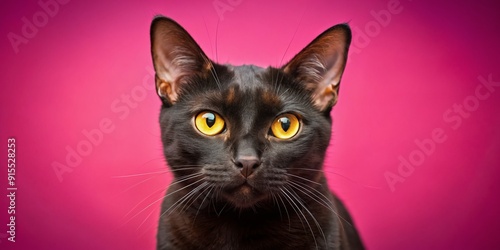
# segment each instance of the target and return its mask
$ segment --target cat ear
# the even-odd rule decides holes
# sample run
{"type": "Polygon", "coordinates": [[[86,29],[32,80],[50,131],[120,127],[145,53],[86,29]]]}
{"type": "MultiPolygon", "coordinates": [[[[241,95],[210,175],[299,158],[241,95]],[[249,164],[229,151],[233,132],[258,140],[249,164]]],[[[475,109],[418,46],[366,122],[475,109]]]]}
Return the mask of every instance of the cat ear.
{"type": "Polygon", "coordinates": [[[164,103],[170,104],[174,104],[178,99],[179,92],[181,85],[186,83],[186,77],[208,70],[211,66],[211,61],[208,59],[199,46],[184,28],[171,19],[162,16],[158,16],[153,20],[150,31],[151,39],[151,50],[154,66],[156,73],[156,89],[158,94],[164,103]]]}
{"type": "Polygon", "coordinates": [[[351,30],[347,24],[339,24],[328,29],[316,38],[293,58],[289,63],[282,67],[283,71],[290,74],[297,80],[305,85],[306,89],[310,90],[316,106],[322,111],[328,111],[337,103],[340,82],[347,60],[348,50],[351,40],[351,30]]]}

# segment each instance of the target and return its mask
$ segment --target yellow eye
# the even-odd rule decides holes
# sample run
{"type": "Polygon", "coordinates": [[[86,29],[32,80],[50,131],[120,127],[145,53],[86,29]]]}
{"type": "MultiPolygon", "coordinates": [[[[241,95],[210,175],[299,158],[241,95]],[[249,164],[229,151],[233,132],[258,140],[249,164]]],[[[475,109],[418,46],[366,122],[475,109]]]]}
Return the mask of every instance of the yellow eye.
{"type": "Polygon", "coordinates": [[[199,113],[195,118],[195,125],[198,130],[202,133],[209,136],[217,135],[223,131],[225,127],[225,123],[224,121],[217,113],[208,111],[206,111],[199,113]]]}
{"type": "Polygon", "coordinates": [[[287,139],[291,138],[297,134],[299,130],[300,126],[300,124],[299,120],[295,115],[291,114],[285,114],[278,117],[277,117],[271,126],[271,130],[274,136],[280,139],[287,139]]]}

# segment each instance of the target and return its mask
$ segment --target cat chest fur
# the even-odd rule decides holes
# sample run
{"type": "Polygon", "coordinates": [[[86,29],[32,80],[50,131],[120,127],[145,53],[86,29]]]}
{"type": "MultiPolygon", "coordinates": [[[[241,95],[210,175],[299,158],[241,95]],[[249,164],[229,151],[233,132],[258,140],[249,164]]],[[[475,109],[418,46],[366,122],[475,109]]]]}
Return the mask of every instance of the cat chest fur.
{"type": "MultiPolygon", "coordinates": [[[[160,230],[165,232],[165,249],[348,249],[346,244],[342,244],[343,240],[339,240],[344,236],[340,232],[342,227],[348,226],[348,222],[333,216],[330,210],[312,201],[304,201],[309,204],[305,210],[294,207],[290,204],[281,208],[281,210],[275,209],[277,204],[261,204],[259,212],[251,211],[233,210],[224,206],[224,204],[212,204],[208,206],[198,203],[181,212],[175,212],[164,218],[160,226],[160,230]],[[306,214],[308,210],[315,214],[316,221],[307,217],[301,217],[301,213],[306,214]]],[[[324,197],[328,196],[327,190],[324,197]]]]}

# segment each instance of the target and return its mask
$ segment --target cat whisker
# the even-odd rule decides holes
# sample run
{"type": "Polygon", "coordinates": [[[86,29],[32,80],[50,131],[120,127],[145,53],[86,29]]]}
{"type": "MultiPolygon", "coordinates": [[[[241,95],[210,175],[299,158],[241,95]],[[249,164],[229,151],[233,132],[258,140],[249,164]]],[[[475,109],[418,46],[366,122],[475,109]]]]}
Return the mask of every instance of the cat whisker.
{"type": "MultiPolygon", "coordinates": [[[[221,193],[224,187],[222,186],[218,186],[218,188],[216,194],[215,200],[219,200],[219,196],[221,193]]],[[[213,205],[215,205],[214,203],[213,205]]]]}
{"type": "Polygon", "coordinates": [[[193,220],[193,227],[194,227],[196,219],[199,213],[201,208],[202,208],[205,201],[207,199],[214,188],[213,184],[212,186],[211,184],[210,188],[203,199],[199,206],[195,215],[195,218],[193,220]]]}
{"type": "Polygon", "coordinates": [[[217,22],[216,27],[215,42],[215,51],[216,61],[219,62],[218,57],[218,34],[220,19],[218,19],[217,22]]]}
{"type": "MultiPolygon", "coordinates": [[[[194,194],[202,189],[207,186],[211,186],[208,183],[204,182],[199,186],[192,190],[182,197],[175,203],[170,206],[167,210],[161,213],[160,218],[166,214],[169,210],[172,210],[167,216],[169,215],[176,209],[182,205],[182,203],[187,202],[188,196],[191,196],[191,198],[189,198],[189,200],[191,199],[194,194]]],[[[151,226],[146,230],[150,230],[153,226],[151,226]]],[[[195,201],[197,200],[199,196],[198,197],[193,200],[195,201]]],[[[184,209],[184,207],[183,207],[181,211],[185,210],[184,209]]],[[[204,191],[199,192],[202,194],[204,191]]],[[[191,204],[187,207],[191,206],[192,202],[191,204]]]]}
{"type": "MultiPolygon", "coordinates": [[[[294,32],[291,39],[286,48],[285,51],[282,56],[278,67],[280,67],[281,66],[286,55],[296,35],[299,28],[299,26],[298,24],[297,27],[294,32]]],[[[300,25],[301,20],[302,22],[302,16],[299,22],[300,25]]]]}
{"type": "MultiPolygon", "coordinates": [[[[327,245],[326,241],[326,237],[321,226],[316,218],[307,207],[304,203],[305,202],[299,202],[299,203],[311,217],[313,219],[314,223],[318,229],[325,242],[325,245],[327,245]]],[[[291,194],[296,200],[300,200],[299,195],[292,189],[290,189],[291,194]]],[[[314,237],[314,234],[313,235],[314,237]]]]}
{"type": "Polygon", "coordinates": [[[217,210],[214,206],[214,208],[216,213],[218,217],[220,217],[224,209],[226,208],[227,204],[227,202],[221,209],[218,213],[217,210]]]}
{"type": "Polygon", "coordinates": [[[150,175],[162,174],[170,172],[170,170],[163,170],[161,171],[150,172],[144,173],[132,174],[128,175],[114,176],[111,178],[125,178],[141,176],[150,175]]]}
{"type": "MultiPolygon", "coordinates": [[[[204,179],[200,179],[179,189],[176,190],[164,196],[163,196],[156,200],[151,203],[138,212],[133,216],[126,221],[125,224],[132,220],[132,219],[136,217],[150,207],[168,197],[171,195],[183,190],[187,188],[197,184],[201,181],[204,181],[204,179]]],[[[199,177],[199,176],[196,176],[189,178],[190,179],[194,178],[199,177]]],[[[201,176],[202,175],[200,172],[200,176],[201,176]]],[[[176,182],[179,183],[180,181],[176,182]]],[[[185,181],[187,180],[182,180],[185,181]]]]}
{"type": "Polygon", "coordinates": [[[310,180],[301,176],[295,175],[296,174],[285,173],[285,175],[291,176],[301,180],[309,182],[313,184],[315,184],[319,186],[324,186],[321,183],[313,181],[310,180]]]}
{"type": "Polygon", "coordinates": [[[296,209],[294,205],[293,206],[289,199],[288,195],[286,195],[286,194],[283,190],[283,188],[281,188],[281,193],[285,196],[283,196],[288,203],[289,205],[290,203],[291,208],[292,208],[296,215],[298,215],[298,218],[300,222],[301,223],[304,230],[305,232],[306,228],[305,225],[302,219],[302,218],[299,213],[296,209]]]}
{"type": "Polygon", "coordinates": [[[315,201],[329,209],[338,219],[342,231],[345,232],[344,224],[343,222],[347,223],[350,227],[354,226],[348,221],[340,215],[336,209],[336,205],[329,199],[323,194],[317,190],[311,187],[301,183],[291,181],[290,184],[294,185],[297,189],[298,190],[315,201]],[[310,194],[315,196],[317,198],[321,200],[319,201],[304,192],[305,191],[306,191],[310,194]],[[319,194],[320,196],[316,195],[319,194]]]}
{"type": "Polygon", "coordinates": [[[270,75],[271,77],[271,83],[272,83],[275,85],[272,85],[273,87],[274,92],[277,96],[279,92],[279,87],[281,86],[277,86],[274,84],[274,74],[271,73],[270,75]]]}
{"type": "Polygon", "coordinates": [[[383,188],[382,187],[372,186],[373,185],[360,184],[359,182],[352,179],[342,174],[335,172],[331,171],[327,171],[325,172],[330,173],[338,176],[341,177],[346,180],[354,184],[356,184],[360,185],[365,188],[374,189],[383,190],[383,188]]]}
{"type": "Polygon", "coordinates": [[[295,167],[291,168],[284,168],[287,170],[300,170],[313,171],[320,172],[324,172],[324,170],[322,169],[316,169],[302,168],[298,168],[295,167]]]}
{"type": "Polygon", "coordinates": [[[210,72],[212,76],[216,82],[217,85],[220,91],[222,90],[222,85],[216,71],[213,66],[213,63],[207,58],[202,55],[206,63],[210,64],[210,72]]]}
{"type": "MultiPolygon", "coordinates": [[[[124,219],[130,214],[141,204],[146,200],[157,193],[164,190],[165,189],[163,186],[158,189],[154,191],[140,201],[125,214],[122,219],[124,219]]],[[[131,220],[129,219],[123,224],[124,225],[131,220]]]]}
{"type": "MultiPolygon", "coordinates": [[[[151,197],[161,191],[164,191],[164,186],[161,187],[153,192],[152,192],[147,196],[140,201],[134,206],[123,216],[121,220],[125,220],[117,227],[123,227],[142,212],[142,210],[134,216],[128,219],[126,219],[138,206],[151,197]]],[[[151,209],[153,210],[149,213],[151,214],[156,209],[151,209]]],[[[147,216],[146,218],[144,221],[148,220],[147,219],[147,216]]],[[[141,226],[140,224],[139,227],[141,226]]],[[[146,210],[145,208],[144,210],[146,210]]],[[[149,214],[148,216],[150,216],[149,214]]]]}
{"type": "Polygon", "coordinates": [[[351,223],[350,223],[341,216],[339,214],[334,207],[336,206],[330,201],[321,193],[315,189],[311,187],[307,186],[301,187],[299,184],[301,183],[289,183],[296,187],[298,191],[311,198],[311,199],[324,206],[332,212],[339,220],[341,226],[342,231],[346,231],[343,224],[340,220],[342,220],[352,226],[351,223]],[[313,192],[311,191],[314,191],[318,193],[324,197],[326,199],[323,199],[317,195],[313,192]],[[312,197],[311,195],[315,196],[316,198],[312,197]],[[306,190],[309,194],[305,193],[306,190]]]}
{"type": "MultiPolygon", "coordinates": [[[[184,203],[189,201],[198,191],[207,185],[209,184],[205,182],[204,182],[198,186],[190,191],[189,192],[179,199],[166,210],[160,215],[160,217],[164,216],[166,213],[170,211],[170,213],[166,216],[168,216],[179,207],[184,203]]],[[[183,207],[180,211],[181,211],[185,208],[183,207]]]]}
{"type": "MultiPolygon", "coordinates": [[[[162,163],[161,167],[157,167],[153,169],[164,169],[164,163],[166,162],[164,156],[160,155],[157,157],[155,157],[137,166],[137,168],[143,169],[142,168],[145,166],[153,162],[156,162],[161,161],[162,163]]],[[[157,151],[161,151],[162,149],[160,144],[159,146],[161,147],[155,149],[159,150],[157,151]]]]}
{"type": "Polygon", "coordinates": [[[173,173],[174,172],[182,171],[193,170],[199,170],[201,166],[189,167],[185,166],[187,167],[178,168],[177,166],[176,169],[170,169],[169,171],[173,173]]]}
{"type": "Polygon", "coordinates": [[[139,231],[139,230],[142,226],[152,214],[155,210],[153,209],[152,208],[151,212],[149,212],[145,219],[142,221],[136,229],[136,232],[139,231]]]}
{"type": "Polygon", "coordinates": [[[350,182],[354,184],[359,184],[364,187],[367,188],[374,189],[378,189],[382,190],[384,188],[369,185],[361,184],[358,182],[346,176],[334,171],[322,169],[316,169],[298,168],[285,168],[288,170],[302,170],[309,171],[322,172],[331,174],[336,175],[345,179],[350,182]]]}
{"type": "MultiPolygon", "coordinates": [[[[319,223],[315,217],[310,211],[304,203],[305,202],[298,202],[310,216],[313,220],[317,227],[325,242],[325,245],[327,245],[326,237],[319,223]]],[[[290,192],[290,196],[291,194],[297,200],[299,200],[300,199],[298,194],[292,189],[288,192],[290,192]]]]}
{"type": "Polygon", "coordinates": [[[200,168],[204,166],[203,164],[187,164],[185,165],[177,165],[173,166],[173,168],[178,169],[184,169],[188,167],[195,167],[200,168]]]}
{"type": "MultiPolygon", "coordinates": [[[[192,190],[179,199],[174,203],[166,210],[160,215],[160,219],[163,216],[172,209],[177,207],[179,205],[177,204],[182,204],[191,194],[196,192],[199,187],[204,184],[207,184],[204,182],[192,190]]],[[[200,179],[200,180],[194,182],[184,187],[170,193],[161,198],[164,199],[171,195],[189,187],[199,183],[199,182],[204,181],[204,179],[200,179]]],[[[156,203],[157,201],[153,202],[156,203]]]]}
{"type": "Polygon", "coordinates": [[[149,172],[133,174],[125,175],[112,176],[112,178],[125,178],[142,176],[149,175],[163,174],[171,172],[187,170],[198,169],[203,166],[201,165],[182,165],[180,166],[176,166],[176,169],[170,169],[172,168],[166,169],[164,168],[163,170],[159,171],[149,172]]]}
{"type": "MultiPolygon", "coordinates": [[[[193,199],[194,195],[188,200],[185,204],[181,210],[181,212],[190,207],[196,202],[203,193],[203,191],[202,191],[194,198],[193,199]],[[189,206],[188,204],[189,200],[193,200],[189,203],[189,206]]],[[[211,185],[209,183],[205,182],[195,189],[199,189],[196,191],[199,191],[204,188],[211,185]]]]}
{"type": "MultiPolygon", "coordinates": [[[[187,200],[192,194],[196,193],[197,189],[198,191],[201,185],[206,184],[208,183],[202,183],[202,184],[189,192],[182,197],[173,204],[165,211],[161,213],[159,217],[161,218],[163,216],[169,211],[172,209],[172,210],[167,216],[171,214],[174,210],[187,200]]],[[[150,229],[152,227],[150,226],[146,231],[150,229]]],[[[165,196],[166,197],[169,195],[165,196]]],[[[203,180],[202,178],[201,180],[203,180]]]]}
{"type": "Polygon", "coordinates": [[[281,98],[279,99],[284,99],[286,95],[290,89],[286,89],[283,93],[281,93],[279,97],[281,98]]]}
{"type": "Polygon", "coordinates": [[[280,214],[280,219],[284,218],[283,217],[282,214],[281,209],[278,202],[277,201],[276,197],[274,193],[271,193],[271,196],[273,201],[273,205],[274,205],[278,208],[279,216],[280,214]]]}
{"type": "MultiPolygon", "coordinates": [[[[210,71],[218,86],[219,90],[221,90],[222,86],[222,85],[215,69],[214,69],[212,61],[204,56],[203,54],[202,56],[205,61],[205,62],[210,64],[210,71]]],[[[214,61],[218,62],[218,39],[219,21],[217,21],[216,31],[215,36],[215,56],[216,60],[214,61]]],[[[205,21],[205,26],[207,34],[209,38],[210,41],[211,39],[208,30],[208,28],[205,21]]],[[[212,43],[210,43],[211,50],[213,51],[212,43]]]]}
{"type": "Polygon", "coordinates": [[[317,185],[322,186],[322,184],[308,179],[294,174],[289,173],[285,173],[285,175],[290,176],[306,181],[317,185]]]}
{"type": "MultiPolygon", "coordinates": [[[[200,177],[204,174],[199,172],[198,172],[196,173],[190,174],[182,177],[175,181],[169,184],[171,185],[167,186],[170,187],[177,184],[193,179],[200,177]]],[[[178,191],[177,189],[176,191],[178,191]]]]}
{"type": "MultiPolygon", "coordinates": [[[[338,213],[336,209],[336,205],[327,197],[322,193],[318,191],[318,190],[304,184],[298,182],[290,181],[290,184],[295,185],[295,187],[300,188],[303,190],[307,191],[312,195],[324,202],[323,203],[316,201],[318,200],[312,199],[330,209],[337,217],[345,222],[351,226],[354,226],[350,223],[338,213]]],[[[312,198],[312,197],[308,195],[308,196],[312,198]]]]}
{"type": "Polygon", "coordinates": [[[291,223],[290,214],[289,216],[288,210],[281,196],[281,195],[278,194],[278,198],[279,198],[284,207],[285,212],[288,218],[289,226],[289,232],[291,229],[291,223]]]}
{"type": "MultiPolygon", "coordinates": [[[[293,199],[290,191],[285,187],[282,188],[282,193],[286,196],[284,196],[288,201],[296,213],[299,217],[299,220],[301,215],[304,220],[305,220],[306,224],[307,224],[315,243],[316,249],[318,249],[318,247],[315,235],[309,222],[304,214],[300,208],[296,203],[294,200],[295,200],[300,203],[300,200],[296,199],[293,199]]],[[[303,223],[301,218],[301,222],[305,230],[305,227],[303,223]]]]}
{"type": "Polygon", "coordinates": [[[316,191],[321,194],[320,192],[313,188],[306,185],[301,185],[301,183],[290,181],[289,184],[294,187],[299,191],[315,201],[329,209],[336,214],[337,214],[335,210],[332,206],[334,206],[334,204],[330,201],[318,196],[317,194],[313,193],[313,191],[316,191]],[[314,197],[310,196],[313,195],[314,197]]]}
{"type": "Polygon", "coordinates": [[[206,33],[208,37],[211,53],[214,54],[214,51],[213,46],[211,40],[210,34],[208,28],[207,23],[204,16],[202,16],[203,19],[206,32],[206,33]]]}
{"type": "Polygon", "coordinates": [[[151,176],[132,185],[120,192],[118,195],[121,195],[132,189],[137,186],[155,178],[159,176],[160,175],[154,175],[156,176],[151,176]]]}

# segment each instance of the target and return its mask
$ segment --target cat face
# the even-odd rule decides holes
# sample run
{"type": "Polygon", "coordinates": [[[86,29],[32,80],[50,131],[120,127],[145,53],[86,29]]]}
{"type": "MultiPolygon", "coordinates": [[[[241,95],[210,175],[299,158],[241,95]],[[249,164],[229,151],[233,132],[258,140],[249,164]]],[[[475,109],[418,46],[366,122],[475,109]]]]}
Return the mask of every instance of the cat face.
{"type": "Polygon", "coordinates": [[[337,100],[339,84],[345,65],[351,34],[347,25],[337,25],[324,32],[282,68],[262,68],[250,65],[239,66],[219,65],[208,59],[188,33],[174,21],[159,16],[153,22],[151,29],[152,53],[156,74],[156,87],[163,104],[160,117],[160,123],[165,156],[175,178],[174,184],[195,192],[207,192],[202,197],[216,197],[238,208],[246,208],[273,197],[292,185],[311,185],[320,181],[324,155],[330,139],[331,120],[328,113],[337,100]]]}

